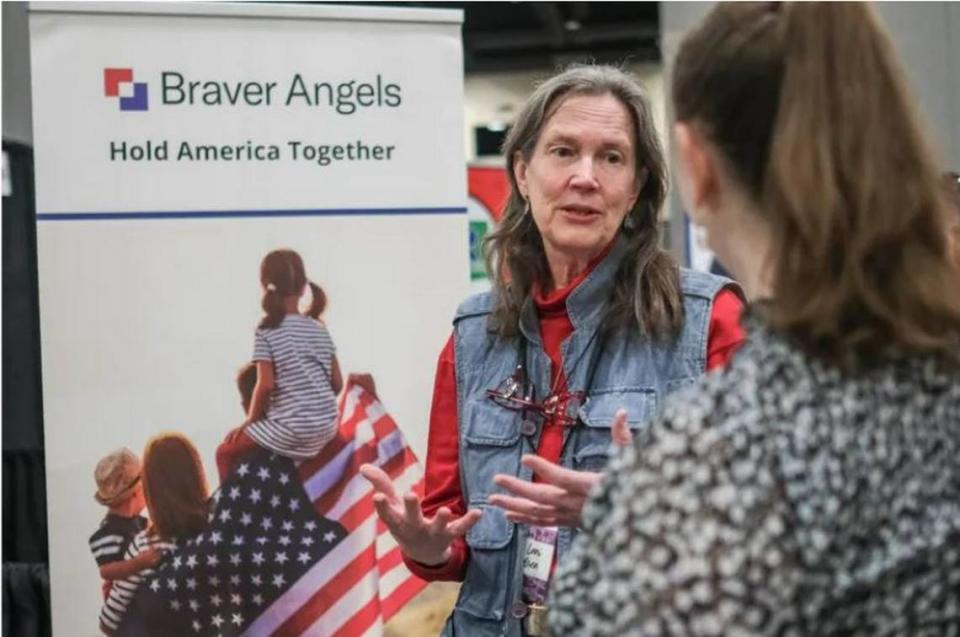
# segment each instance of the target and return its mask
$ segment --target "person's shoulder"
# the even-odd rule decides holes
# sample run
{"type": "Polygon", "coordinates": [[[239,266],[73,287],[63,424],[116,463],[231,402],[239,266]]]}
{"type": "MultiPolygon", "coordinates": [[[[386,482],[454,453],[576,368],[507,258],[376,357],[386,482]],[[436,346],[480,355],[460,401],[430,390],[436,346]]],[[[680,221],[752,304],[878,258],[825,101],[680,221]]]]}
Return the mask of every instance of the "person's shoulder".
{"type": "Polygon", "coordinates": [[[488,291],[474,294],[466,298],[458,307],[455,313],[454,322],[469,318],[489,315],[492,312],[494,304],[494,295],[492,291],[488,291]]]}
{"type": "Polygon", "coordinates": [[[110,530],[108,524],[108,517],[104,517],[90,536],[88,542],[92,545],[104,537],[110,534],[110,530]]]}
{"type": "Polygon", "coordinates": [[[138,531],[146,526],[146,519],[142,516],[127,517],[107,513],[101,521],[97,529],[91,537],[91,540],[109,535],[120,535],[128,537],[132,537],[138,531]]]}
{"type": "Polygon", "coordinates": [[[686,268],[680,268],[680,287],[683,295],[712,300],[723,290],[732,289],[738,296],[742,296],[739,284],[730,278],[686,268]]]}

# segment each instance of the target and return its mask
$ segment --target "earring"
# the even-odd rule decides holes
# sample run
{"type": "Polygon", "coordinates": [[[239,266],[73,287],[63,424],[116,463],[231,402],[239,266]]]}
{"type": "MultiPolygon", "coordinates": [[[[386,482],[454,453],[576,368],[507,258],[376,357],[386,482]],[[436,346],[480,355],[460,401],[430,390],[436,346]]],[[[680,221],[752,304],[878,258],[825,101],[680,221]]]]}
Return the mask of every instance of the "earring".
{"type": "Polygon", "coordinates": [[[636,222],[632,215],[628,213],[625,217],[622,224],[624,229],[630,231],[628,230],[633,230],[636,226],[636,222]]]}
{"type": "Polygon", "coordinates": [[[531,207],[528,199],[525,203],[525,208],[523,214],[523,216],[527,216],[527,215],[531,214],[531,207]]]}

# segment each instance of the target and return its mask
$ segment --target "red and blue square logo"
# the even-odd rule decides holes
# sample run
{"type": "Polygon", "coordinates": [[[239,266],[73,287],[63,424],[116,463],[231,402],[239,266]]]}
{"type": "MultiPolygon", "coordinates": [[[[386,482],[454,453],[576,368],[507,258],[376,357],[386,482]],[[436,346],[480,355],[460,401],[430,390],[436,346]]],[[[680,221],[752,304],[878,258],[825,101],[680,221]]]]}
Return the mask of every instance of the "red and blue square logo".
{"type": "Polygon", "coordinates": [[[121,111],[148,111],[148,87],[146,82],[133,82],[133,70],[129,68],[105,68],[104,73],[104,83],[105,97],[119,97],[119,106],[121,111]]]}

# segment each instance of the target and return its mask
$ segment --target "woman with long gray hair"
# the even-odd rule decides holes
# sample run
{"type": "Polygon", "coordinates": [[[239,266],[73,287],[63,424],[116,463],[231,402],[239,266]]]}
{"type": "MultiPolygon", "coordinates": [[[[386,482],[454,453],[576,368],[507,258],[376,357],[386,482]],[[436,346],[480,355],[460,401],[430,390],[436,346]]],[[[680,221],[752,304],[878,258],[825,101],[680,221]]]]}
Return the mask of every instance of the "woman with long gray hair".
{"type": "Polygon", "coordinates": [[[647,99],[637,81],[613,67],[583,66],[561,73],[538,86],[515,122],[504,147],[511,190],[503,218],[486,244],[493,291],[468,298],[456,312],[452,337],[440,355],[431,417],[424,498],[396,492],[386,472],[368,465],[362,470],[378,491],[374,498],[378,513],[400,545],[409,569],[427,580],[463,580],[461,593],[443,634],[468,636],[541,634],[545,594],[553,569],[569,549],[585,495],[606,463],[612,438],[629,439],[629,430],[643,426],[667,394],[726,361],[741,341],[739,287],[725,278],[682,270],[660,246],[659,212],[667,189],[666,168],[647,99]],[[533,482],[553,479],[558,471],[570,481],[551,506],[504,495],[505,486],[520,494],[533,482]]]}

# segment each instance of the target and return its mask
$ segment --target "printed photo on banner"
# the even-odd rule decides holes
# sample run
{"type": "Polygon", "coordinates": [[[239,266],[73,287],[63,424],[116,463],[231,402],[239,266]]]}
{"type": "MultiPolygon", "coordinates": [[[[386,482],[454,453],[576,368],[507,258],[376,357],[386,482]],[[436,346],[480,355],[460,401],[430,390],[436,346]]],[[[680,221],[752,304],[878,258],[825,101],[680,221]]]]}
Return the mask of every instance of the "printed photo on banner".
{"type": "Polygon", "coordinates": [[[37,204],[37,239],[53,633],[79,636],[390,635],[390,624],[427,585],[405,567],[397,543],[375,516],[372,486],[357,471],[366,463],[382,468],[400,491],[422,494],[432,379],[431,365],[470,282],[466,175],[464,170],[461,11],[378,7],[184,4],[65,7],[53,3],[30,5],[37,204]],[[86,125],[76,126],[76,109],[86,112],[86,125]]]}

